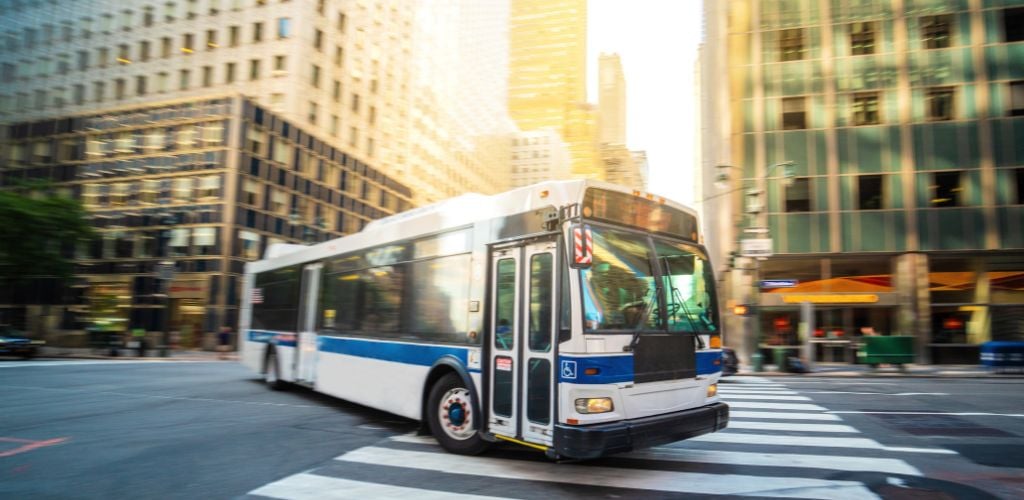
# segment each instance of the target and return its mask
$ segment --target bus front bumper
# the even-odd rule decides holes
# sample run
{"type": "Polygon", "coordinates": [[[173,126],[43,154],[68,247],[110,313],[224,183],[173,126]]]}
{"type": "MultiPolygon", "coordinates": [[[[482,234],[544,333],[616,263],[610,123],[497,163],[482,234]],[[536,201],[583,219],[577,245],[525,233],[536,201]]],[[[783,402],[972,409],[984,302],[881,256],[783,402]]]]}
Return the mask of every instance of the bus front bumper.
{"type": "Polygon", "coordinates": [[[585,459],[593,458],[671,443],[724,429],[728,424],[729,408],[725,403],[720,402],[698,408],[667,414],[611,423],[586,426],[573,426],[558,424],[555,429],[555,451],[558,456],[585,459]]]}

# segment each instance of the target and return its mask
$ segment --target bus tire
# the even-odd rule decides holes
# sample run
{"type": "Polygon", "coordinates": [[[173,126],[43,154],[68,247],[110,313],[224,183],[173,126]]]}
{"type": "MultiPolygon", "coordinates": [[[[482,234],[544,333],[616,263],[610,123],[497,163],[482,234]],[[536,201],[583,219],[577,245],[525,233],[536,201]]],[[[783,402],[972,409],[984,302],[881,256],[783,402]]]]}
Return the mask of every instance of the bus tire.
{"type": "Polygon", "coordinates": [[[481,453],[488,447],[488,443],[482,439],[479,430],[473,427],[478,416],[471,414],[472,402],[472,395],[459,376],[455,373],[448,373],[440,378],[431,389],[428,397],[427,418],[431,432],[442,447],[450,452],[465,455],[475,455],[481,453]]]}
{"type": "Polygon", "coordinates": [[[267,353],[264,365],[264,382],[271,390],[282,390],[286,388],[285,382],[281,380],[279,365],[275,350],[271,349],[267,353]]]}

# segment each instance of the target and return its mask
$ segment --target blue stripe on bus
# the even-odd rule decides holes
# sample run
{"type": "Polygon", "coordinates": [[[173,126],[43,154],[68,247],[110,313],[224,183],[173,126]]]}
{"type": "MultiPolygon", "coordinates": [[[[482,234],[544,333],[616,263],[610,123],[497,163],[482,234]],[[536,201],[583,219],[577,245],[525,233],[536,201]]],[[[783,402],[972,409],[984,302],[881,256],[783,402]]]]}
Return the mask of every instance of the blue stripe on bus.
{"type": "Polygon", "coordinates": [[[564,355],[559,357],[559,381],[577,384],[605,384],[627,382],[633,381],[634,376],[633,355],[593,356],[581,357],[564,355]],[[590,375],[586,373],[588,369],[597,369],[596,374],[590,375]]]}
{"type": "Polygon", "coordinates": [[[717,373],[721,371],[722,350],[715,350],[713,351],[699,351],[696,353],[697,369],[697,375],[705,375],[717,373]]]}
{"type": "Polygon", "coordinates": [[[467,368],[468,348],[414,344],[399,342],[386,342],[349,338],[343,338],[320,336],[319,341],[319,351],[422,366],[433,366],[436,361],[446,355],[455,356],[470,372],[479,372],[479,369],[467,368]]]}
{"type": "MultiPolygon", "coordinates": [[[[634,377],[633,355],[614,355],[612,356],[559,356],[559,381],[578,384],[603,384],[627,382],[633,381],[634,377]],[[597,369],[597,374],[587,375],[587,369],[597,369]]],[[[707,375],[721,372],[721,351],[715,351],[697,351],[696,356],[696,369],[697,375],[707,375]]]]}
{"type": "Polygon", "coordinates": [[[257,330],[249,330],[248,335],[248,340],[254,342],[267,343],[285,347],[295,347],[297,344],[295,334],[290,332],[276,332],[257,330]]]}

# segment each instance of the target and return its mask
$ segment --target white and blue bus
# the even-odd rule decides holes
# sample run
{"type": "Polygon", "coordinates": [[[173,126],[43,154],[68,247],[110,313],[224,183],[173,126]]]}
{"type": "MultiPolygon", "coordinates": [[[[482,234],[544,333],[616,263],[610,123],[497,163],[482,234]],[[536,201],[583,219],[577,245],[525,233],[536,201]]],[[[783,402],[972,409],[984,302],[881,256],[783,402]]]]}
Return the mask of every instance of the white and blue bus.
{"type": "Polygon", "coordinates": [[[554,458],[591,458],[685,439],[726,428],[729,408],[716,395],[721,369],[721,336],[712,268],[699,237],[695,212],[666,199],[604,183],[581,181],[546,182],[492,196],[467,195],[371,222],[361,232],[312,246],[280,245],[268,248],[267,259],[247,264],[240,325],[242,361],[275,388],[292,384],[419,421],[450,452],[474,455],[499,440],[539,449],[554,458]]]}

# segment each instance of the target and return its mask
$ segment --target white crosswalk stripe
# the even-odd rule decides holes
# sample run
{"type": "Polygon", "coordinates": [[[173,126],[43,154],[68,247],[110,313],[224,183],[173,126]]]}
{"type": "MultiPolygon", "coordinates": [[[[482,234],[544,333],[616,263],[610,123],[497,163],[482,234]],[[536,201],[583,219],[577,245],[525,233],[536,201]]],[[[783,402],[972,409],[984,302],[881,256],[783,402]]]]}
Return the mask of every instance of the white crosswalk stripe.
{"type": "MultiPolygon", "coordinates": [[[[779,383],[747,381],[725,387],[721,397],[731,406],[729,427],[722,431],[663,446],[617,455],[599,465],[589,462],[559,464],[493,455],[463,456],[446,453],[432,437],[412,434],[395,436],[384,441],[343,454],[329,465],[285,478],[252,491],[252,495],[284,499],[419,498],[430,500],[437,498],[469,499],[502,497],[508,494],[510,485],[525,481],[543,489],[550,483],[654,492],[797,498],[877,498],[869,488],[857,481],[833,479],[835,473],[863,472],[919,476],[923,474],[903,459],[924,454],[955,454],[948,449],[891,447],[869,438],[852,436],[860,432],[818,404],[781,402],[812,400],[779,383]],[[403,470],[408,474],[443,474],[447,478],[440,483],[457,483],[462,476],[476,487],[465,491],[484,496],[452,494],[460,488],[429,489],[429,485],[411,479],[388,485],[388,478],[399,477],[403,470]],[[489,488],[480,486],[480,478],[501,482],[489,488]]],[[[553,497],[565,493],[565,489],[552,490],[553,497]]]]}

